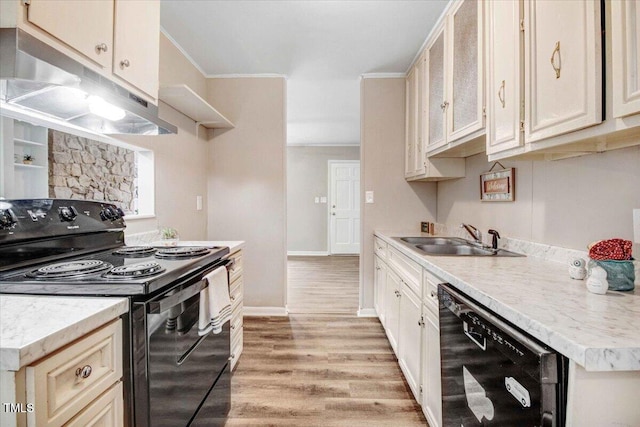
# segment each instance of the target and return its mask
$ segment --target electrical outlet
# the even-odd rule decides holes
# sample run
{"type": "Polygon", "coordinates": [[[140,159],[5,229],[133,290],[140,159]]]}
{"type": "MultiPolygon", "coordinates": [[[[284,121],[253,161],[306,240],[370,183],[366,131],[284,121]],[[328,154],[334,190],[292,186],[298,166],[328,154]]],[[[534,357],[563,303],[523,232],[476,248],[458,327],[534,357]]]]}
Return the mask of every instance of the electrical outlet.
{"type": "Polygon", "coordinates": [[[421,222],[421,232],[425,233],[429,233],[430,225],[430,223],[428,222],[421,222]]]}
{"type": "Polygon", "coordinates": [[[633,218],[634,236],[634,240],[636,243],[640,243],[640,209],[634,209],[633,212],[633,218]]]}
{"type": "Polygon", "coordinates": [[[319,204],[320,202],[320,197],[315,197],[315,200],[314,200],[316,204],[319,204]]]}

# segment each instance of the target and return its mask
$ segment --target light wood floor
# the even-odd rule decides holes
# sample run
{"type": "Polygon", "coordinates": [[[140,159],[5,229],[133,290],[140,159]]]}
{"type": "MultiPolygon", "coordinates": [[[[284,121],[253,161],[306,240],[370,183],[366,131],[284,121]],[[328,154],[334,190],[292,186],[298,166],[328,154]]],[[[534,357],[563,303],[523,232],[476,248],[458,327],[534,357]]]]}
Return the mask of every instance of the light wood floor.
{"type": "Polygon", "coordinates": [[[288,258],[288,285],[287,306],[290,313],[321,314],[341,314],[356,315],[359,304],[359,256],[337,256],[297,257],[293,256],[288,258]]]}
{"type": "Polygon", "coordinates": [[[401,372],[378,319],[337,316],[321,316],[291,315],[287,317],[244,317],[244,350],[232,378],[232,404],[226,426],[287,426],[306,427],[313,426],[386,427],[423,426],[427,425],[420,408],[414,400],[401,372]]]}

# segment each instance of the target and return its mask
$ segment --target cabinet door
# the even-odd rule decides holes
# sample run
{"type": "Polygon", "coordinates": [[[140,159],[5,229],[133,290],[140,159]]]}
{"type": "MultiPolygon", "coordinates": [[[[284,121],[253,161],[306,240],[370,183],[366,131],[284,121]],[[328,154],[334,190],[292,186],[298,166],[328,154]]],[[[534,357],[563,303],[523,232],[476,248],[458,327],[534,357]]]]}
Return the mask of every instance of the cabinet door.
{"type": "Polygon", "coordinates": [[[525,0],[525,97],[526,101],[525,138],[527,143],[566,133],[600,123],[602,119],[602,92],[600,2],[591,0],[555,1],[525,0]]]}
{"type": "Polygon", "coordinates": [[[27,13],[27,18],[29,22],[39,27],[76,50],[103,67],[110,68],[112,62],[113,42],[113,23],[114,9],[113,0],[93,0],[89,1],[69,0],[30,0],[27,13]]]}
{"type": "Polygon", "coordinates": [[[115,386],[110,389],[94,401],[65,425],[65,427],[118,427],[123,425],[124,420],[123,397],[123,391],[122,382],[118,382],[115,386]]]}
{"type": "Polygon", "coordinates": [[[509,149],[521,146],[523,142],[520,124],[522,119],[521,110],[522,93],[521,72],[521,44],[522,33],[520,29],[521,11],[521,3],[517,1],[495,2],[487,2],[487,55],[488,59],[487,96],[488,124],[487,129],[486,150],[487,154],[494,154],[509,149]]]}
{"type": "Polygon", "coordinates": [[[385,313],[385,330],[392,348],[397,357],[398,354],[398,342],[399,322],[400,300],[401,294],[399,290],[401,286],[400,278],[389,269],[386,280],[386,287],[384,307],[385,313]]]}
{"type": "Polygon", "coordinates": [[[427,71],[428,113],[428,132],[427,151],[441,147],[446,143],[445,132],[445,114],[448,103],[445,98],[445,75],[444,71],[445,59],[445,39],[444,22],[443,22],[432,44],[427,47],[428,63],[427,71]]]}
{"type": "Polygon", "coordinates": [[[450,103],[447,109],[446,123],[447,127],[447,142],[452,142],[470,134],[484,127],[483,107],[484,103],[483,94],[483,62],[482,3],[472,0],[466,0],[459,3],[452,9],[449,22],[450,47],[451,54],[447,56],[448,65],[447,76],[447,99],[450,103]]]}
{"type": "Polygon", "coordinates": [[[416,97],[416,69],[414,66],[406,77],[406,120],[405,143],[405,177],[412,177],[415,173],[415,159],[414,161],[417,124],[416,97]]]}
{"type": "Polygon", "coordinates": [[[384,309],[386,280],[387,274],[387,268],[385,263],[380,260],[378,256],[375,256],[374,261],[375,268],[374,285],[374,307],[383,326],[386,326],[384,309]]]}
{"type": "Polygon", "coordinates": [[[159,45],[160,23],[160,3],[156,0],[115,0],[115,16],[113,73],[152,97],[156,99],[158,95],[159,75],[159,45]]]}
{"type": "Polygon", "coordinates": [[[613,117],[622,117],[640,112],[640,32],[638,28],[640,21],[640,4],[633,0],[617,0],[611,2],[612,55],[613,85],[613,117]]]}
{"type": "Polygon", "coordinates": [[[423,389],[422,404],[423,410],[430,426],[434,427],[438,427],[442,425],[442,405],[440,351],[440,341],[438,319],[436,315],[432,313],[427,306],[423,306],[425,325],[423,329],[423,362],[422,385],[423,389]]]}
{"type": "Polygon", "coordinates": [[[426,53],[423,54],[416,63],[415,67],[416,81],[415,93],[416,101],[415,105],[416,107],[415,117],[416,125],[416,135],[414,147],[414,175],[420,175],[425,173],[425,136],[427,120],[426,115],[426,98],[425,94],[426,90],[426,74],[425,70],[426,66],[426,53]]]}
{"type": "Polygon", "coordinates": [[[422,327],[423,322],[422,317],[422,305],[419,298],[410,290],[408,286],[403,284],[401,290],[399,328],[399,364],[412,391],[417,401],[420,401],[420,393],[419,389],[421,380],[421,349],[422,327]]]}

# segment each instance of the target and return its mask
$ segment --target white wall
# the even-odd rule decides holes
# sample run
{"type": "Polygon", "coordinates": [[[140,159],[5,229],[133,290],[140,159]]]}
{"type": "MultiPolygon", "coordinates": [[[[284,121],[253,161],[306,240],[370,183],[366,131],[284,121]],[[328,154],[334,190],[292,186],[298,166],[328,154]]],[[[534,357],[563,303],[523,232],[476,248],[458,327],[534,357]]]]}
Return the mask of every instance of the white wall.
{"type": "Polygon", "coordinates": [[[425,182],[409,183],[404,179],[405,101],[405,78],[367,79],[361,81],[361,195],[366,191],[374,191],[374,204],[366,204],[361,199],[362,232],[363,240],[360,263],[361,287],[361,308],[373,308],[374,259],[373,254],[373,234],[376,229],[387,230],[412,230],[420,232],[420,221],[434,221],[436,216],[436,184],[425,182]]]}
{"type": "Polygon", "coordinates": [[[328,203],[315,203],[315,197],[328,196],[328,160],[360,160],[360,146],[287,146],[287,250],[295,252],[328,252],[328,203]]]}
{"type": "MultiPolygon", "coordinates": [[[[207,214],[207,196],[206,181],[209,168],[207,156],[209,144],[202,128],[196,139],[196,126],[192,120],[160,101],[159,110],[159,117],[179,127],[176,135],[146,136],[118,136],[121,140],[153,151],[155,171],[155,218],[128,220],[126,233],[130,234],[155,230],[159,227],[172,227],[178,230],[180,238],[184,240],[201,240],[206,238],[207,214]],[[196,196],[203,196],[203,210],[196,211],[196,196]]],[[[201,95],[206,95],[206,79],[162,33],[160,39],[160,71],[159,76],[160,86],[185,83],[201,95]]]]}
{"type": "Polygon", "coordinates": [[[491,165],[483,153],[466,159],[466,178],[438,183],[438,222],[456,224],[464,222],[473,224],[485,233],[488,228],[496,228],[504,237],[511,237],[584,251],[589,243],[596,240],[617,237],[633,240],[632,209],[640,207],[640,147],[633,147],[557,161],[501,161],[504,167],[516,167],[516,202],[479,202],[479,174],[490,169],[491,165]]]}
{"type": "Polygon", "coordinates": [[[209,143],[209,156],[208,201],[209,205],[208,238],[215,240],[246,240],[244,255],[244,305],[251,307],[277,307],[284,308],[286,287],[286,182],[285,159],[286,127],[286,81],[282,78],[216,78],[208,80],[208,98],[222,114],[235,124],[235,128],[227,130],[215,130],[213,139],[209,143]]]}

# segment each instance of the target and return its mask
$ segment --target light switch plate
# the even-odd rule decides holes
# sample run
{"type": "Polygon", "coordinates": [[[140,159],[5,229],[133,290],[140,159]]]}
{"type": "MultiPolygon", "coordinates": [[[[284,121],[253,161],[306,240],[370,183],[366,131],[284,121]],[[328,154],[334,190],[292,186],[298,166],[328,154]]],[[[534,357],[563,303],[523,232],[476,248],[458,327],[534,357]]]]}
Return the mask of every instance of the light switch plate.
{"type": "Polygon", "coordinates": [[[634,240],[636,243],[640,243],[640,209],[634,209],[633,212],[633,216],[634,236],[634,240]]]}
{"type": "Polygon", "coordinates": [[[320,203],[320,198],[316,196],[314,200],[314,201],[316,204],[320,203]]]}
{"type": "Polygon", "coordinates": [[[202,203],[203,205],[203,200],[202,196],[196,196],[196,208],[199,212],[200,211],[203,209],[202,203]]]}
{"type": "Polygon", "coordinates": [[[372,191],[366,191],[365,194],[365,203],[374,203],[374,192],[372,191]]]}
{"type": "Polygon", "coordinates": [[[321,198],[320,196],[320,203],[324,203],[323,204],[327,203],[327,198],[326,196],[322,196],[321,198]]]}

